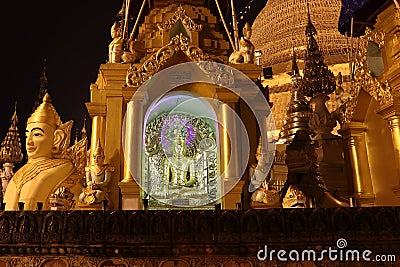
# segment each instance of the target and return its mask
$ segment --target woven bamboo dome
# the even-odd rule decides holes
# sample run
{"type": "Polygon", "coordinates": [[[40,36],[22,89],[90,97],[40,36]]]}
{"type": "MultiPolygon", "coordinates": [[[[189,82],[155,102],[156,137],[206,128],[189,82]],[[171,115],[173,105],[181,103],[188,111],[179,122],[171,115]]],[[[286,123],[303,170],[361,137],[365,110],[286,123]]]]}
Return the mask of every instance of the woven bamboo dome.
{"type": "Polygon", "coordinates": [[[269,0],[264,8],[257,17],[252,26],[253,32],[251,41],[255,46],[255,50],[262,50],[262,57],[261,61],[263,66],[272,66],[275,73],[281,73],[290,70],[290,64],[292,53],[292,47],[295,46],[297,54],[299,58],[304,58],[306,50],[307,40],[305,34],[305,30],[307,23],[307,2],[308,2],[312,21],[318,33],[316,39],[321,51],[324,55],[326,64],[330,65],[334,64],[347,62],[348,52],[348,42],[347,38],[338,32],[338,21],[340,13],[341,4],[341,0],[269,0]]]}

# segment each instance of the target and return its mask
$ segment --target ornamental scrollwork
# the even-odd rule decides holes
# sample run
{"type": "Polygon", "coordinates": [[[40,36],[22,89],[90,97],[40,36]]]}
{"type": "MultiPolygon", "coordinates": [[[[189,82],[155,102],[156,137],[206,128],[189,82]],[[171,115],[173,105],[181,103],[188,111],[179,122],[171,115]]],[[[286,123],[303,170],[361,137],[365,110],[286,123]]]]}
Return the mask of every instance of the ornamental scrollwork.
{"type": "Polygon", "coordinates": [[[381,49],[384,45],[385,33],[374,31],[367,27],[365,35],[359,38],[359,47],[361,48],[356,51],[355,61],[354,82],[350,92],[350,96],[343,106],[340,107],[342,115],[340,116],[339,121],[342,126],[347,125],[351,122],[357,103],[359,93],[361,89],[365,91],[369,94],[382,105],[392,100],[392,90],[387,80],[382,82],[376,77],[372,73],[368,66],[367,59],[368,46],[370,42],[375,42],[381,49]]]}
{"type": "Polygon", "coordinates": [[[217,60],[217,59],[203,52],[203,50],[191,44],[188,38],[181,34],[173,37],[169,43],[150,56],[140,67],[137,67],[132,64],[128,70],[126,78],[126,82],[128,86],[139,86],[159,71],[164,64],[176,53],[180,51],[184,52],[189,59],[193,61],[200,61],[217,60]]]}
{"type": "Polygon", "coordinates": [[[157,25],[159,29],[164,31],[171,30],[176,23],[180,20],[181,20],[183,25],[191,31],[201,31],[203,26],[200,24],[196,24],[186,13],[182,6],[179,6],[177,10],[174,14],[170,19],[163,23],[157,24],[157,25]]]}

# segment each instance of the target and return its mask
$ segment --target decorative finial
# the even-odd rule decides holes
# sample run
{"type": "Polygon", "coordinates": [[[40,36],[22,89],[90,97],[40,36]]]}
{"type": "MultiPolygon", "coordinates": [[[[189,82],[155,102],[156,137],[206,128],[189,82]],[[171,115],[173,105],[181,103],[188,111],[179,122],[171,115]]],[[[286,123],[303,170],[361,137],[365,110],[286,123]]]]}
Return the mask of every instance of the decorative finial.
{"type": "Polygon", "coordinates": [[[299,81],[299,87],[300,91],[303,95],[311,97],[318,94],[323,94],[327,95],[335,91],[336,86],[335,77],[328,67],[324,62],[324,58],[322,54],[314,37],[317,32],[314,26],[311,21],[309,9],[307,2],[308,14],[308,23],[306,27],[305,35],[306,35],[308,40],[306,57],[305,62],[305,67],[303,73],[303,77],[301,81],[299,81]]]}
{"type": "Polygon", "coordinates": [[[81,138],[87,137],[86,122],[86,114],[84,117],[83,125],[81,131],[81,138]]]}
{"type": "Polygon", "coordinates": [[[12,125],[16,127],[17,123],[18,123],[17,110],[17,101],[15,101],[14,109],[14,113],[11,119],[11,121],[12,125]]]}
{"type": "Polygon", "coordinates": [[[76,128],[75,130],[76,134],[75,132],[75,137],[74,144],[77,144],[78,142],[78,134],[79,136],[78,132],[78,128],[76,128]]]}
{"type": "Polygon", "coordinates": [[[295,135],[298,130],[302,130],[308,133],[310,132],[310,127],[308,126],[308,122],[311,116],[312,112],[311,106],[307,100],[299,91],[299,83],[301,82],[301,78],[296,59],[296,55],[295,50],[293,45],[292,70],[291,75],[293,83],[293,87],[291,93],[291,98],[288,104],[284,120],[284,124],[279,135],[279,139],[283,140],[287,143],[292,142],[295,135]]]}
{"type": "Polygon", "coordinates": [[[39,92],[33,106],[32,111],[33,112],[35,111],[38,106],[42,103],[42,100],[45,95],[47,92],[48,81],[46,75],[46,59],[44,59],[44,61],[42,73],[40,77],[40,87],[39,92]]]}
{"type": "Polygon", "coordinates": [[[47,92],[43,98],[43,102],[45,102],[51,104],[52,102],[49,92],[48,94],[47,92]]]}
{"type": "Polygon", "coordinates": [[[305,32],[307,37],[311,37],[312,36],[317,35],[317,33],[316,29],[311,20],[309,5],[307,2],[307,12],[308,22],[306,27],[306,31],[305,32]]]}
{"type": "Polygon", "coordinates": [[[1,144],[0,153],[0,161],[4,163],[8,163],[17,164],[21,162],[23,158],[22,150],[21,149],[22,145],[21,144],[17,126],[18,119],[16,109],[17,102],[15,102],[15,109],[11,119],[11,124],[5,138],[1,144]]]}
{"type": "Polygon", "coordinates": [[[42,73],[40,79],[40,86],[41,90],[43,87],[43,90],[47,91],[47,88],[46,90],[48,83],[48,81],[46,75],[46,59],[44,59],[43,68],[42,73]]]}
{"type": "MultiPolygon", "coordinates": [[[[293,79],[295,78],[299,78],[300,76],[300,74],[297,63],[295,49],[293,45],[292,50],[293,54],[292,59],[292,71],[291,75],[293,79]]],[[[296,82],[296,80],[293,81],[296,82]]]]}

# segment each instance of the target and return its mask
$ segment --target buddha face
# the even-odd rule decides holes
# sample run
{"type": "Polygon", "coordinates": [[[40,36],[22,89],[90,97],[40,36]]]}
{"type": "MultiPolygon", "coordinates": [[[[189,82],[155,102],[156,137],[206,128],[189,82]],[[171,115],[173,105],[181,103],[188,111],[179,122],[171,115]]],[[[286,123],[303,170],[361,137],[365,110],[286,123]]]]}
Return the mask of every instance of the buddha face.
{"type": "Polygon", "coordinates": [[[100,165],[99,166],[103,165],[104,161],[104,156],[100,155],[93,155],[94,164],[96,165],[100,165]]]}
{"type": "Polygon", "coordinates": [[[29,159],[38,159],[42,158],[45,159],[52,158],[52,149],[54,145],[54,135],[55,129],[49,125],[45,123],[29,123],[26,128],[26,146],[27,154],[29,159]]]}

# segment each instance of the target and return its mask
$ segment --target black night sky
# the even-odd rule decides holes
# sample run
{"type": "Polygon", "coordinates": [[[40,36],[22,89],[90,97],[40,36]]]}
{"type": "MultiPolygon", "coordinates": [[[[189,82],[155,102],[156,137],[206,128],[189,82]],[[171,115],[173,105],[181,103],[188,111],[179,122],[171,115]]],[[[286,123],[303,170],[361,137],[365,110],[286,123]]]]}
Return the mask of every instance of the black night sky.
{"type": "MultiPolygon", "coordinates": [[[[110,29],[122,4],[122,0],[73,0],[67,1],[45,0],[24,0],[9,2],[1,6],[2,28],[2,66],[1,72],[0,123],[0,140],[3,140],[10,124],[10,119],[14,110],[14,102],[18,101],[17,110],[19,121],[18,125],[23,145],[25,123],[30,114],[39,90],[39,79],[42,72],[44,62],[46,58],[46,75],[48,79],[48,90],[53,100],[53,104],[58,112],[63,122],[74,119],[72,138],[75,138],[75,128],[82,129],[83,119],[86,115],[89,128],[91,122],[84,103],[89,101],[89,86],[96,81],[99,65],[106,62],[108,58],[108,45],[111,40],[110,29]]],[[[237,0],[236,12],[241,12],[248,2],[252,8],[245,14],[252,23],[260,9],[265,6],[266,0],[237,0]]],[[[227,11],[229,1],[219,0],[220,4],[230,20],[231,15],[227,11]]],[[[214,1],[205,1],[217,16],[214,1]]],[[[139,6],[142,1],[131,1],[139,6]]],[[[143,16],[149,11],[147,5],[143,16]]],[[[139,12],[137,7],[133,12],[139,12]]]]}
{"type": "Polygon", "coordinates": [[[110,33],[110,28],[123,2],[114,0],[100,1],[87,0],[83,1],[52,1],[46,0],[14,2],[12,7],[2,10],[7,19],[6,23],[2,28],[3,32],[2,37],[6,36],[7,44],[3,43],[3,56],[3,67],[1,72],[2,88],[3,93],[0,102],[0,111],[2,115],[0,122],[0,135],[2,140],[5,136],[14,107],[14,102],[18,101],[17,110],[19,118],[19,133],[23,135],[26,120],[30,114],[35,100],[39,91],[39,80],[46,58],[46,73],[48,80],[48,90],[52,97],[53,103],[63,122],[74,119],[74,128],[81,128],[85,114],[89,118],[84,103],[89,101],[89,84],[95,82],[99,65],[106,62],[108,51],[108,44],[111,40],[110,33]]]}

